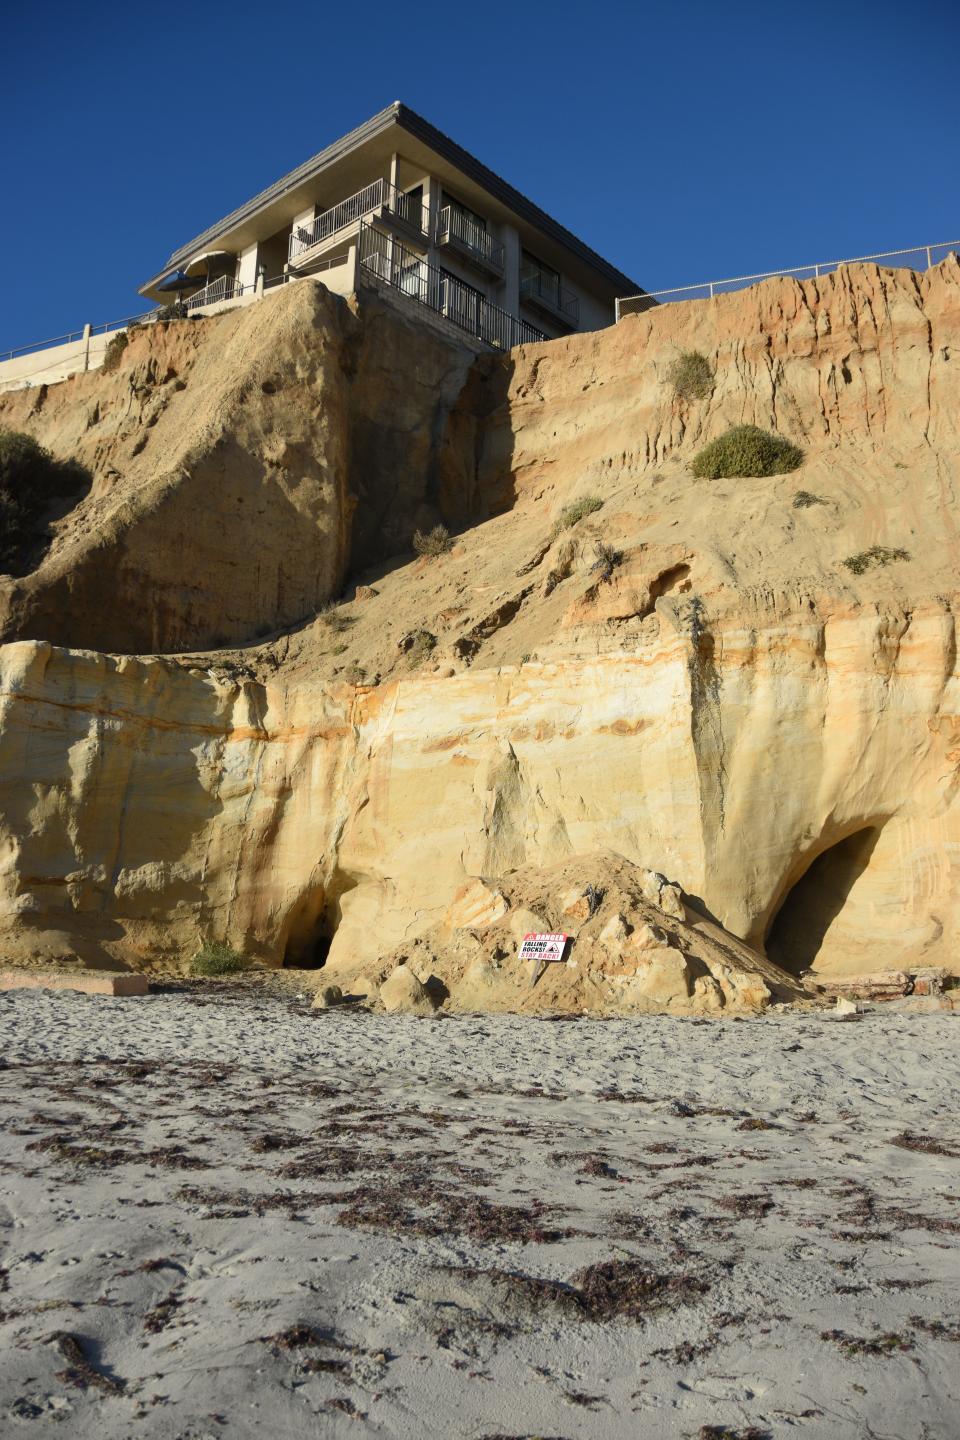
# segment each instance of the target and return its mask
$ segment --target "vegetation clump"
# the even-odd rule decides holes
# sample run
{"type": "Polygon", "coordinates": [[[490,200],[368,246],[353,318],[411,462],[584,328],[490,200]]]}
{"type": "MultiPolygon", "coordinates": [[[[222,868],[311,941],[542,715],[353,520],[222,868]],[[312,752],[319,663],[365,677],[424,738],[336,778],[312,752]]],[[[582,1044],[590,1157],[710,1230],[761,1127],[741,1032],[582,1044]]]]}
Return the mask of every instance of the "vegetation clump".
{"type": "Polygon", "coordinates": [[[798,468],[804,460],[803,451],[785,439],[752,425],[740,425],[731,428],[697,453],[691,465],[692,473],[701,478],[754,478],[788,473],[798,468]]]}
{"type": "Polygon", "coordinates": [[[712,391],[714,384],[714,373],[707,358],[700,352],[692,350],[682,352],[669,366],[666,376],[667,382],[672,386],[675,397],[688,401],[707,398],[712,391]]]}
{"type": "Polygon", "coordinates": [[[604,541],[597,541],[595,545],[596,558],[591,567],[591,572],[599,574],[601,581],[609,581],[615,570],[623,562],[623,553],[604,541]]]}
{"type": "Polygon", "coordinates": [[[114,371],[118,368],[122,357],[129,343],[129,338],[126,330],[120,330],[113,334],[106,347],[101,369],[106,373],[114,371]]]}
{"type": "Polygon", "coordinates": [[[870,569],[884,567],[895,560],[909,560],[910,556],[908,551],[900,547],[893,548],[875,545],[866,550],[845,558],[841,563],[852,573],[860,576],[870,569]]]}
{"type": "Polygon", "coordinates": [[[436,636],[424,629],[419,629],[407,637],[409,643],[405,645],[406,654],[411,667],[418,665],[436,648],[437,642],[436,636]]]}
{"type": "Polygon", "coordinates": [[[29,434],[0,427],[0,570],[16,575],[27,573],[31,563],[40,557],[36,554],[43,532],[42,519],[56,500],[79,495],[89,484],[89,473],[76,461],[59,461],[29,434]]]}
{"type": "Polygon", "coordinates": [[[565,530],[571,528],[588,515],[599,511],[603,505],[603,501],[595,495],[587,495],[573,502],[562,509],[553,527],[552,538],[554,539],[565,530]]]}
{"type": "Polygon", "coordinates": [[[418,529],[414,532],[413,543],[413,549],[419,556],[437,557],[447,553],[452,547],[453,541],[445,525],[439,524],[426,534],[418,529]]]}
{"type": "Polygon", "coordinates": [[[211,941],[204,944],[192,958],[190,969],[193,976],[212,977],[238,973],[247,967],[244,956],[224,942],[211,941]]]}
{"type": "Polygon", "coordinates": [[[795,493],[792,503],[793,508],[808,508],[818,505],[822,505],[826,503],[822,498],[810,492],[801,490],[795,493]]]}

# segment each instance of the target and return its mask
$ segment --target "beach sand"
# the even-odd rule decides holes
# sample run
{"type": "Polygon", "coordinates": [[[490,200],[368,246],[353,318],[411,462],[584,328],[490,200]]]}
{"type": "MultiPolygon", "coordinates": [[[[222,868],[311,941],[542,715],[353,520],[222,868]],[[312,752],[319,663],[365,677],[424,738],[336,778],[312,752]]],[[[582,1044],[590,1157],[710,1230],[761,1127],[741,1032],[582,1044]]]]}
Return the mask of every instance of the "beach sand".
{"type": "Polygon", "coordinates": [[[960,1140],[956,1017],[874,1011],[845,1024],[818,1012],[738,1020],[382,1017],[349,1007],[310,1012],[308,998],[276,984],[179,985],[137,1000],[24,991],[0,995],[0,1084],[4,1130],[0,1179],[0,1434],[129,1440],[380,1435],[394,1437],[546,1436],[580,1440],[685,1436],[950,1437],[960,1433],[960,1140]]]}

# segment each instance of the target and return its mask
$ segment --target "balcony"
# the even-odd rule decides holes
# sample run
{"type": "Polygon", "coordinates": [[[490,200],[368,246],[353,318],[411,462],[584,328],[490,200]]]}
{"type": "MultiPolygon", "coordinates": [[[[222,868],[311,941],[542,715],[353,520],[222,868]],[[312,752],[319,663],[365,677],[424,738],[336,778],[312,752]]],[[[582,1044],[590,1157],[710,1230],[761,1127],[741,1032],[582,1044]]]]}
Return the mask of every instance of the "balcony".
{"type": "Polygon", "coordinates": [[[454,206],[446,206],[437,215],[436,240],[438,247],[445,248],[458,255],[477,269],[495,278],[502,278],[504,271],[504,246],[454,206]]]}
{"type": "Polygon", "coordinates": [[[313,221],[294,226],[288,244],[288,257],[291,268],[307,267],[328,249],[345,238],[345,233],[360,221],[377,220],[425,244],[428,235],[429,213],[417,196],[402,193],[382,178],[315,217],[313,221]]]}
{"type": "Polygon", "coordinates": [[[572,329],[579,324],[579,298],[563,287],[555,277],[538,273],[520,277],[520,299],[552,320],[572,329]]]}
{"type": "Polygon", "coordinates": [[[373,281],[389,286],[415,301],[429,308],[460,329],[492,348],[506,350],[520,344],[541,342],[547,338],[543,332],[487,301],[482,294],[439,268],[429,265],[424,258],[370,226],[361,224],[360,267],[373,281]]]}

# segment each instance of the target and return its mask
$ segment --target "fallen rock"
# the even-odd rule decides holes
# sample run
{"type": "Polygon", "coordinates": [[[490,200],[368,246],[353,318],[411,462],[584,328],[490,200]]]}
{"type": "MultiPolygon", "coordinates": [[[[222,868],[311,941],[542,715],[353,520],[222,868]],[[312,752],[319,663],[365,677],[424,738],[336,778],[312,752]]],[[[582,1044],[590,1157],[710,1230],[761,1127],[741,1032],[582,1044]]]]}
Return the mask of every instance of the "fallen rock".
{"type": "Polygon", "coordinates": [[[327,1009],[341,1002],[344,997],[341,988],[336,985],[328,985],[323,987],[317,992],[312,1005],[313,1009],[327,1009]]]}
{"type": "Polygon", "coordinates": [[[718,1014],[725,1008],[725,1000],[723,992],[717,981],[711,976],[700,976],[694,982],[691,1008],[701,1014],[718,1014]]]}
{"type": "Polygon", "coordinates": [[[435,1008],[430,993],[413,972],[404,964],[399,964],[381,987],[379,993],[379,999],[384,1009],[390,1013],[401,1013],[421,1015],[433,1015],[435,1008]]]}
{"type": "Polygon", "coordinates": [[[510,912],[508,922],[509,932],[518,948],[526,935],[532,933],[552,933],[552,928],[543,915],[526,907],[519,907],[510,912]]]}
{"type": "Polygon", "coordinates": [[[639,965],[629,987],[629,996],[666,1006],[687,1002],[691,994],[691,972],[687,961],[679,950],[664,948],[655,957],[639,965]]]}
{"type": "Polygon", "coordinates": [[[443,925],[448,929],[485,929],[496,923],[508,912],[508,903],[500,890],[489,885],[481,879],[477,878],[469,881],[457,891],[444,917],[443,925]]]}

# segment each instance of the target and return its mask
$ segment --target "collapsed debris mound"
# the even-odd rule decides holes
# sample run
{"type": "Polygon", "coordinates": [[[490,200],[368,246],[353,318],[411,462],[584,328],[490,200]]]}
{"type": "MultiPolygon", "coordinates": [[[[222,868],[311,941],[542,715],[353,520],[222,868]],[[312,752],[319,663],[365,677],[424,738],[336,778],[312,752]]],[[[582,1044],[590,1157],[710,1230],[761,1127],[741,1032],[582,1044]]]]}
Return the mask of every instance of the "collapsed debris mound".
{"type": "Polygon", "coordinates": [[[458,891],[439,925],[384,956],[376,967],[346,960],[336,965],[336,980],[345,993],[362,993],[391,1011],[430,1014],[437,1006],[453,1012],[661,1013],[701,1015],[760,1012],[773,1002],[807,999],[802,984],[702,915],[674,883],[608,850],[570,858],[552,867],[524,866],[494,880],[472,879],[458,891]],[[569,936],[562,962],[545,964],[518,958],[526,934],[560,932],[569,936]]]}

